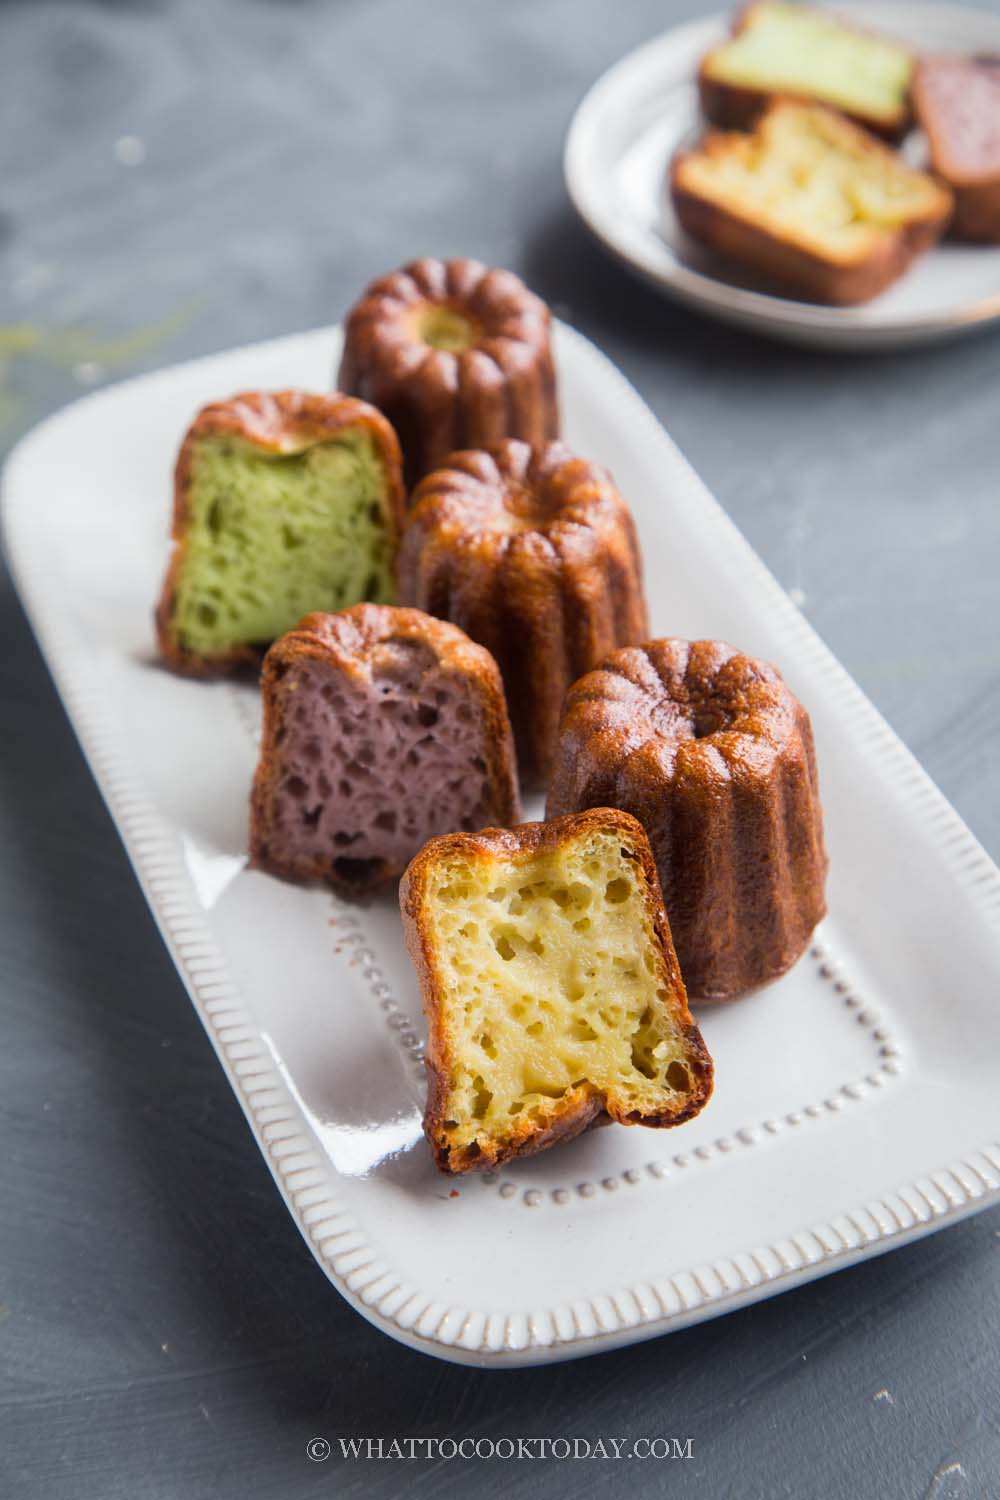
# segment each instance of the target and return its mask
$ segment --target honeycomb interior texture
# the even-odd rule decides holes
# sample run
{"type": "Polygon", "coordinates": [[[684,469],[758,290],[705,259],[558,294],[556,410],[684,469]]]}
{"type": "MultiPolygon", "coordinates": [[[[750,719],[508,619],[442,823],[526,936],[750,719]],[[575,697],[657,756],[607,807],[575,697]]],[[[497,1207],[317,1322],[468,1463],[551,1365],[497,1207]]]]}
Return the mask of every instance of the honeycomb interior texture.
{"type": "Polygon", "coordinates": [[[386,523],[385,477],[370,436],[362,430],[347,431],[333,441],[315,444],[296,454],[275,454],[240,439],[219,436],[200,439],[193,451],[184,558],[175,593],[174,624],[183,648],[206,656],[244,644],[268,644],[312,610],[334,611],[362,601],[392,602],[394,587],[386,523]]]}
{"type": "Polygon", "coordinates": [[[867,250],[873,233],[896,230],[910,219],[936,210],[940,193],[932,179],[907,167],[894,154],[827,110],[787,104],[768,113],[754,133],[730,133],[712,138],[684,160],[683,186],[747,218],[765,221],[768,229],[823,252],[849,256],[867,250]]]}
{"type": "Polygon", "coordinates": [[[595,832],[571,845],[530,859],[480,862],[453,857],[434,871],[427,893],[453,1063],[443,1128],[451,1149],[473,1147],[485,1137],[500,1141],[525,1120],[543,1128],[555,1104],[571,1091],[587,1084],[606,1098],[623,1121],[653,1114],[675,1104],[691,1089],[686,1039],[674,1016],[657,939],[643,896],[644,874],[634,852],[618,834],[595,832]]]}
{"type": "Polygon", "coordinates": [[[282,771],[271,809],[268,855],[308,876],[315,862],[332,866],[344,880],[363,880],[383,865],[400,870],[431,836],[455,830],[475,831],[498,816],[488,768],[480,699],[474,683],[465,675],[444,670],[429,645],[400,637],[381,643],[354,675],[318,661],[292,666],[281,683],[280,721],[276,736],[282,771]]]}

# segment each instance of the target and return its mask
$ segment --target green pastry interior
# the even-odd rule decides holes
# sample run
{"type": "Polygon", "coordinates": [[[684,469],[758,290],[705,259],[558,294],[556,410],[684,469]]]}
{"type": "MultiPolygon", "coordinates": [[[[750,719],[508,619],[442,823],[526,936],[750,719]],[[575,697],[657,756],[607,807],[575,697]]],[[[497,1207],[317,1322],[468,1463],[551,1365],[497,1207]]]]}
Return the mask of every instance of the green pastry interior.
{"type": "Polygon", "coordinates": [[[238,438],[216,435],[198,440],[192,453],[184,559],[174,596],[173,623],[180,646],[196,655],[212,656],[241,645],[270,643],[311,610],[334,611],[362,601],[391,602],[394,592],[385,473],[370,435],[360,428],[292,454],[275,454],[238,438]]]}
{"type": "Polygon", "coordinates": [[[904,105],[912,69],[912,59],[902,46],[843,24],[833,16],[809,7],[778,3],[763,3],[752,6],[746,26],[710,56],[708,75],[733,85],[810,96],[876,117],[890,117],[904,105]]]}

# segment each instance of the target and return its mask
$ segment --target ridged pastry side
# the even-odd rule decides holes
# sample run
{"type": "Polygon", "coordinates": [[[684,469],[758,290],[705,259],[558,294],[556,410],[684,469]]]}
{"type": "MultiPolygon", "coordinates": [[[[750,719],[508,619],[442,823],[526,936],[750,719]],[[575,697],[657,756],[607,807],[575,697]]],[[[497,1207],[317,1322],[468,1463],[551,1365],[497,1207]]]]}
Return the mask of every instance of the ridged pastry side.
{"type": "Polygon", "coordinates": [[[663,639],[616,653],[574,685],[565,703],[557,758],[547,799],[547,816],[556,817],[593,806],[620,807],[640,820],[649,837],[688,995],[694,1002],[733,1000],[780,976],[800,957],[825,910],[824,884],[827,866],[813,737],[809,716],[773,667],[720,642],[663,639]]]}
{"type": "Polygon", "coordinates": [[[407,485],[411,488],[456,449],[487,446],[511,436],[537,445],[558,436],[559,422],[556,375],[550,343],[551,316],[548,308],[515,274],[465,258],[445,261],[424,257],[372,282],[348,315],[337,385],[378,406],[392,423],[402,443],[407,485]]]}
{"type": "Polygon", "coordinates": [[[445,467],[426,477],[412,498],[399,559],[400,597],[407,603],[454,622],[491,651],[501,667],[516,741],[521,774],[527,784],[544,783],[555,749],[561,703],[569,684],[615,647],[640,641],[648,631],[640,552],[633,518],[606,470],[554,443],[536,449],[510,440],[491,449],[453,454],[445,467]]]}

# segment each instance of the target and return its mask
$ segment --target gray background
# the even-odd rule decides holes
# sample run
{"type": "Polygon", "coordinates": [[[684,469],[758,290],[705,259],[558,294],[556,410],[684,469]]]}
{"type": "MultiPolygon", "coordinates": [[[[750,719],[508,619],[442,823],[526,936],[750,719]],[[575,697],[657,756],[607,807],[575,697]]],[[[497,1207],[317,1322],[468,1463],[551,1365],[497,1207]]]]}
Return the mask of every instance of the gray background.
{"type": "MultiPolygon", "coordinates": [[[[723,1320],[618,1354],[533,1372],[479,1373],[440,1364],[389,1342],[335,1296],[292,1226],[155,931],[5,577],[0,580],[0,1061],[1,1495],[90,1498],[507,1493],[960,1499],[1000,1495],[1000,1213],[985,1214],[922,1243],[723,1320]],[[303,1448],[311,1435],[691,1435],[692,1462],[308,1463],[303,1448]]],[[[591,244],[567,207],[559,156],[570,113],[587,85],[624,50],[699,7],[670,0],[383,0],[108,3],[0,3],[0,435],[4,444],[84,388],[183,357],[336,319],[370,276],[418,253],[468,253],[515,268],[620,364],[775,572],[996,857],[1000,850],[1000,526],[997,491],[999,335],[901,357],[829,357],[772,346],[698,321],[637,285],[591,244]],[[146,144],[140,165],[120,160],[128,135],[146,144]]]]}

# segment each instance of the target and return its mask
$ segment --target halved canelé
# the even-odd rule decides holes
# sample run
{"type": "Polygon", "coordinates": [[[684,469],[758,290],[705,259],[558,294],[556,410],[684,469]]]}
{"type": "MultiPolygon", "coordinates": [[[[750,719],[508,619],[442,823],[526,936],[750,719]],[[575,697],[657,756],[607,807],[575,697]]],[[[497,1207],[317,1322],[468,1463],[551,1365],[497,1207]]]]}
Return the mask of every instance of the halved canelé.
{"type": "Polygon", "coordinates": [[[405,874],[399,893],[406,941],[419,976],[428,1029],[428,1092],[424,1129],[440,1169],[453,1173],[493,1165],[546,1148],[604,1120],[658,1127],[674,1126],[698,1113],[712,1094],[712,1061],[689,1011],[648,842],[638,821],[616,810],[596,809],[550,822],[439,838],[426,845],[405,874]]]}
{"type": "Polygon", "coordinates": [[[702,59],[698,73],[700,100],[706,118],[723,127],[743,129],[751,126],[765,107],[777,97],[822,103],[854,119],[860,125],[895,142],[902,139],[911,123],[909,92],[914,63],[913,55],[892,38],[880,36],[818,7],[779,0],[758,0],[741,8],[734,21],[731,35],[702,59]]]}
{"type": "Polygon", "coordinates": [[[670,190],[677,219],[688,234],[721,254],[763,273],[784,295],[829,305],[853,305],[872,299],[899,278],[916,257],[928,251],[940,237],[952,212],[951,192],[929,174],[910,167],[884,143],[842,115],[822,105],[780,99],[769,105],[750,131],[710,131],[698,144],[677,151],[670,166],[670,190]]]}
{"type": "Polygon", "coordinates": [[[921,57],[914,74],[912,97],[917,120],[926,137],[932,171],[950,187],[954,198],[954,212],[948,228],[950,237],[990,243],[1000,243],[1000,56],[953,56],[945,55],[921,57]]]}
{"type": "Polygon", "coordinates": [[[399,444],[389,422],[374,408],[351,397],[286,390],[273,393],[254,391],[203,407],[184,439],[176,465],[171,557],[156,615],[159,652],[173,669],[195,675],[218,674],[258,663],[265,649],[307,613],[317,610],[333,611],[364,601],[391,602],[395,596],[395,558],[404,502],[399,444]]]}
{"type": "Polygon", "coordinates": [[[364,604],[335,614],[311,613],[267,652],[262,673],[263,739],[251,802],[251,857],[255,866],[294,880],[324,880],[350,895],[398,876],[427,839],[448,831],[516,822],[520,815],[513,741],[498,667],[490,655],[456,627],[414,610],[364,604]]]}

